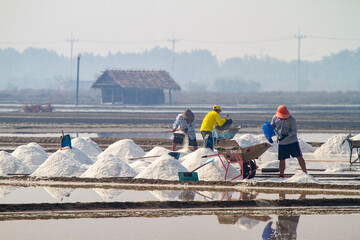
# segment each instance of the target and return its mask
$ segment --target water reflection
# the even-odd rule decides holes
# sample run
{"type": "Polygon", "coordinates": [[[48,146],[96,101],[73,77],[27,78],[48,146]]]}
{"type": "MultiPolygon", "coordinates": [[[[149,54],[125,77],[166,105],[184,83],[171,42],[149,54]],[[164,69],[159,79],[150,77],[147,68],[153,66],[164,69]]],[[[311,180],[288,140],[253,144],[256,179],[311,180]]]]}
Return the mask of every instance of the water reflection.
{"type": "Polygon", "coordinates": [[[263,232],[262,237],[263,240],[285,239],[293,240],[297,239],[297,227],[299,222],[300,216],[278,216],[277,219],[274,229],[273,226],[273,222],[271,221],[266,225],[263,232]]]}
{"type": "Polygon", "coordinates": [[[71,192],[75,191],[73,190],[75,189],[67,188],[62,188],[48,187],[44,187],[44,188],[54,199],[58,200],[63,201],[66,196],[66,198],[70,197],[71,192]]]}

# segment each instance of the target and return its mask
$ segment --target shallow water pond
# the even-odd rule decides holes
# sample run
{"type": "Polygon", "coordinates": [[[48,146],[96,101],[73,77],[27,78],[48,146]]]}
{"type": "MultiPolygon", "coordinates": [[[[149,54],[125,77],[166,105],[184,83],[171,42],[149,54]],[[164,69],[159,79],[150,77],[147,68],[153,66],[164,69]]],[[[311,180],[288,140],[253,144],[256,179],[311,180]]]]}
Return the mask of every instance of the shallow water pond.
{"type": "Polygon", "coordinates": [[[223,216],[219,215],[180,217],[146,218],[109,218],[93,219],[89,218],[81,219],[53,220],[28,220],[6,221],[0,222],[1,239],[13,240],[44,239],[52,240],[67,239],[159,239],[157,240],[177,239],[270,239],[271,233],[277,237],[276,239],[345,239],[350,240],[359,238],[360,230],[356,225],[360,220],[360,215],[356,214],[348,215],[312,215],[290,216],[251,216],[229,215],[223,216]]]}

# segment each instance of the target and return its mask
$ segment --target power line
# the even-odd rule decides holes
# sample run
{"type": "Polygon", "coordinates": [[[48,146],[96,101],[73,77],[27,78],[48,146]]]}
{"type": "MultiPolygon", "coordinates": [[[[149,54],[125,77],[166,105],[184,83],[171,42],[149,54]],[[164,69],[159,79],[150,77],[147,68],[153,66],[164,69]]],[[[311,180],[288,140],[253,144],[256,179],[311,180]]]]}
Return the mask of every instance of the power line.
{"type": "Polygon", "coordinates": [[[339,38],[331,37],[327,37],[315,36],[309,35],[306,37],[316,39],[330,40],[334,40],[349,41],[360,41],[360,38],[339,38]]]}
{"type": "Polygon", "coordinates": [[[200,40],[182,39],[178,39],[185,42],[203,43],[212,44],[247,44],[256,43],[271,42],[287,40],[291,39],[290,35],[289,37],[276,38],[272,39],[260,39],[256,40],[238,41],[214,41],[200,40]]]}

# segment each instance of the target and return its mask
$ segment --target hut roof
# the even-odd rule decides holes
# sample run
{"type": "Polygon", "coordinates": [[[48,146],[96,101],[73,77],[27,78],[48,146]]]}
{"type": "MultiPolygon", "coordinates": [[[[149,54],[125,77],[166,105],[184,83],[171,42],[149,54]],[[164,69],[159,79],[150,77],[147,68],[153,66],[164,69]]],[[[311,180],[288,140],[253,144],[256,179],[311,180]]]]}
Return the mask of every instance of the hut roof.
{"type": "Polygon", "coordinates": [[[91,87],[94,88],[100,88],[108,86],[118,85],[123,88],[149,89],[166,89],[181,90],[180,86],[175,82],[168,72],[164,71],[146,71],[124,70],[106,70],[93,84],[91,87]]]}

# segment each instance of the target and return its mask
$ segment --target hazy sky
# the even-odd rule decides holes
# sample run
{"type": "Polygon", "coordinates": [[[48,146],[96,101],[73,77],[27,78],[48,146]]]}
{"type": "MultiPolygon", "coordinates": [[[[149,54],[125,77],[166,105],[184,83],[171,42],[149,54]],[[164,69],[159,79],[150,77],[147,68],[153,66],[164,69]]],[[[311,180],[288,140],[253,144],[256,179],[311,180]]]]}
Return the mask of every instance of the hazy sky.
{"type": "Polygon", "coordinates": [[[193,49],[208,49],[221,60],[232,57],[248,55],[269,56],[287,60],[297,59],[298,49],[298,40],[293,36],[300,31],[306,38],[301,40],[301,55],[303,60],[315,60],[344,49],[355,49],[360,47],[360,0],[0,0],[0,49],[11,47],[22,50],[30,46],[40,48],[47,48],[70,57],[70,43],[71,35],[78,41],[74,43],[74,54],[88,52],[103,55],[119,52],[137,52],[151,49],[156,45],[172,49],[171,39],[176,39],[175,52],[191,51],[193,49]]]}

